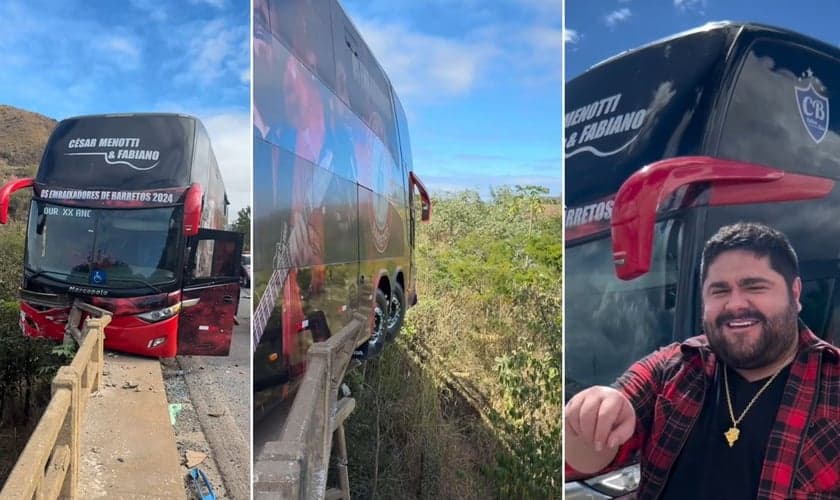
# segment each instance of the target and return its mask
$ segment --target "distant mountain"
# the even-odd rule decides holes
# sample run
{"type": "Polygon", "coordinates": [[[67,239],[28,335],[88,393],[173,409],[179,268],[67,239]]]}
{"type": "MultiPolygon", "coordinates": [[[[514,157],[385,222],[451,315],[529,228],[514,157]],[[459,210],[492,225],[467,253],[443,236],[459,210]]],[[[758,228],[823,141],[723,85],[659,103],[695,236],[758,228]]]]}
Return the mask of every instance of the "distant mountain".
{"type": "Polygon", "coordinates": [[[43,115],[6,105],[0,105],[0,183],[12,177],[29,177],[34,176],[41,158],[44,147],[50,134],[58,122],[43,115]]]}

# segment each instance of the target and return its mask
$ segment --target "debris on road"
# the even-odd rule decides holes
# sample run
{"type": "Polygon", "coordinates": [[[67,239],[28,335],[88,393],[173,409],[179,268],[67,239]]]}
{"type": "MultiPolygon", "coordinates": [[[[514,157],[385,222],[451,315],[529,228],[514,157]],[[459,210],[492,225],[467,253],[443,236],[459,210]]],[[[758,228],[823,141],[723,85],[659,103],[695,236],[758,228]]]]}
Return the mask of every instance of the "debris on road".
{"type": "Polygon", "coordinates": [[[200,452],[192,450],[187,450],[185,453],[186,466],[191,469],[202,463],[207,457],[207,454],[200,452]]]}

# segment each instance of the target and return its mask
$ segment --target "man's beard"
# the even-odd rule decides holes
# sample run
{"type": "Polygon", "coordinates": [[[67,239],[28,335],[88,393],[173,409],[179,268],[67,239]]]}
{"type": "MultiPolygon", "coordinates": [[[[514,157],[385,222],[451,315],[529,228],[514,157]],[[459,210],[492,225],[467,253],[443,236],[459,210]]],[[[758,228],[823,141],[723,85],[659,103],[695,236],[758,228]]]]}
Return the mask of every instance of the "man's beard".
{"type": "Polygon", "coordinates": [[[733,368],[740,369],[753,369],[767,366],[775,362],[788,351],[798,335],[798,326],[797,322],[798,312],[795,301],[791,300],[788,308],[778,314],[768,318],[757,310],[751,309],[736,313],[728,312],[721,313],[714,321],[704,321],[704,329],[711,349],[724,363],[733,368]],[[747,344],[745,339],[736,333],[728,336],[723,332],[724,323],[743,318],[749,318],[758,320],[762,330],[761,334],[753,344],[747,344]]]}

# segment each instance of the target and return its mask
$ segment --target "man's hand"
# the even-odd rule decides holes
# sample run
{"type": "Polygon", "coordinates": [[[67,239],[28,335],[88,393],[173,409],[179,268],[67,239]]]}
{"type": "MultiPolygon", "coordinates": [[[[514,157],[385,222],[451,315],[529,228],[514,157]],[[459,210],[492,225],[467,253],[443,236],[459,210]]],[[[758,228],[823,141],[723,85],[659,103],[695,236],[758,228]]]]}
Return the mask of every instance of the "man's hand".
{"type": "Polygon", "coordinates": [[[566,450],[567,460],[570,465],[581,472],[594,473],[606,467],[614,458],[618,448],[632,437],[636,424],[636,414],[629,400],[618,390],[603,386],[595,386],[580,392],[569,401],[565,408],[566,439],[567,443],[566,450]]]}

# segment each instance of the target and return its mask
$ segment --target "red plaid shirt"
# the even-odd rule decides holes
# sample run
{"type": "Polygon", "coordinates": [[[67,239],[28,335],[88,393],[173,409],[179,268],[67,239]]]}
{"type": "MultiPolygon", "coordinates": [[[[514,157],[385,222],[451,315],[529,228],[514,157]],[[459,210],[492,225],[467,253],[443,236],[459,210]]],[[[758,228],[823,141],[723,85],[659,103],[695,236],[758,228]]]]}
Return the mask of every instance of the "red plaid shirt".
{"type": "MultiPolygon", "coordinates": [[[[758,499],[781,499],[800,498],[817,499],[840,498],[840,350],[815,336],[811,331],[803,327],[800,332],[799,351],[791,368],[775,423],[770,433],[758,488],[758,499]]],[[[699,336],[663,348],[633,365],[615,384],[629,398],[637,413],[637,427],[634,436],[621,447],[610,469],[621,467],[640,459],[642,475],[637,495],[641,499],[653,499],[661,495],[672,467],[701,412],[707,385],[713,378],[715,360],[705,336],[699,336]]]]}

